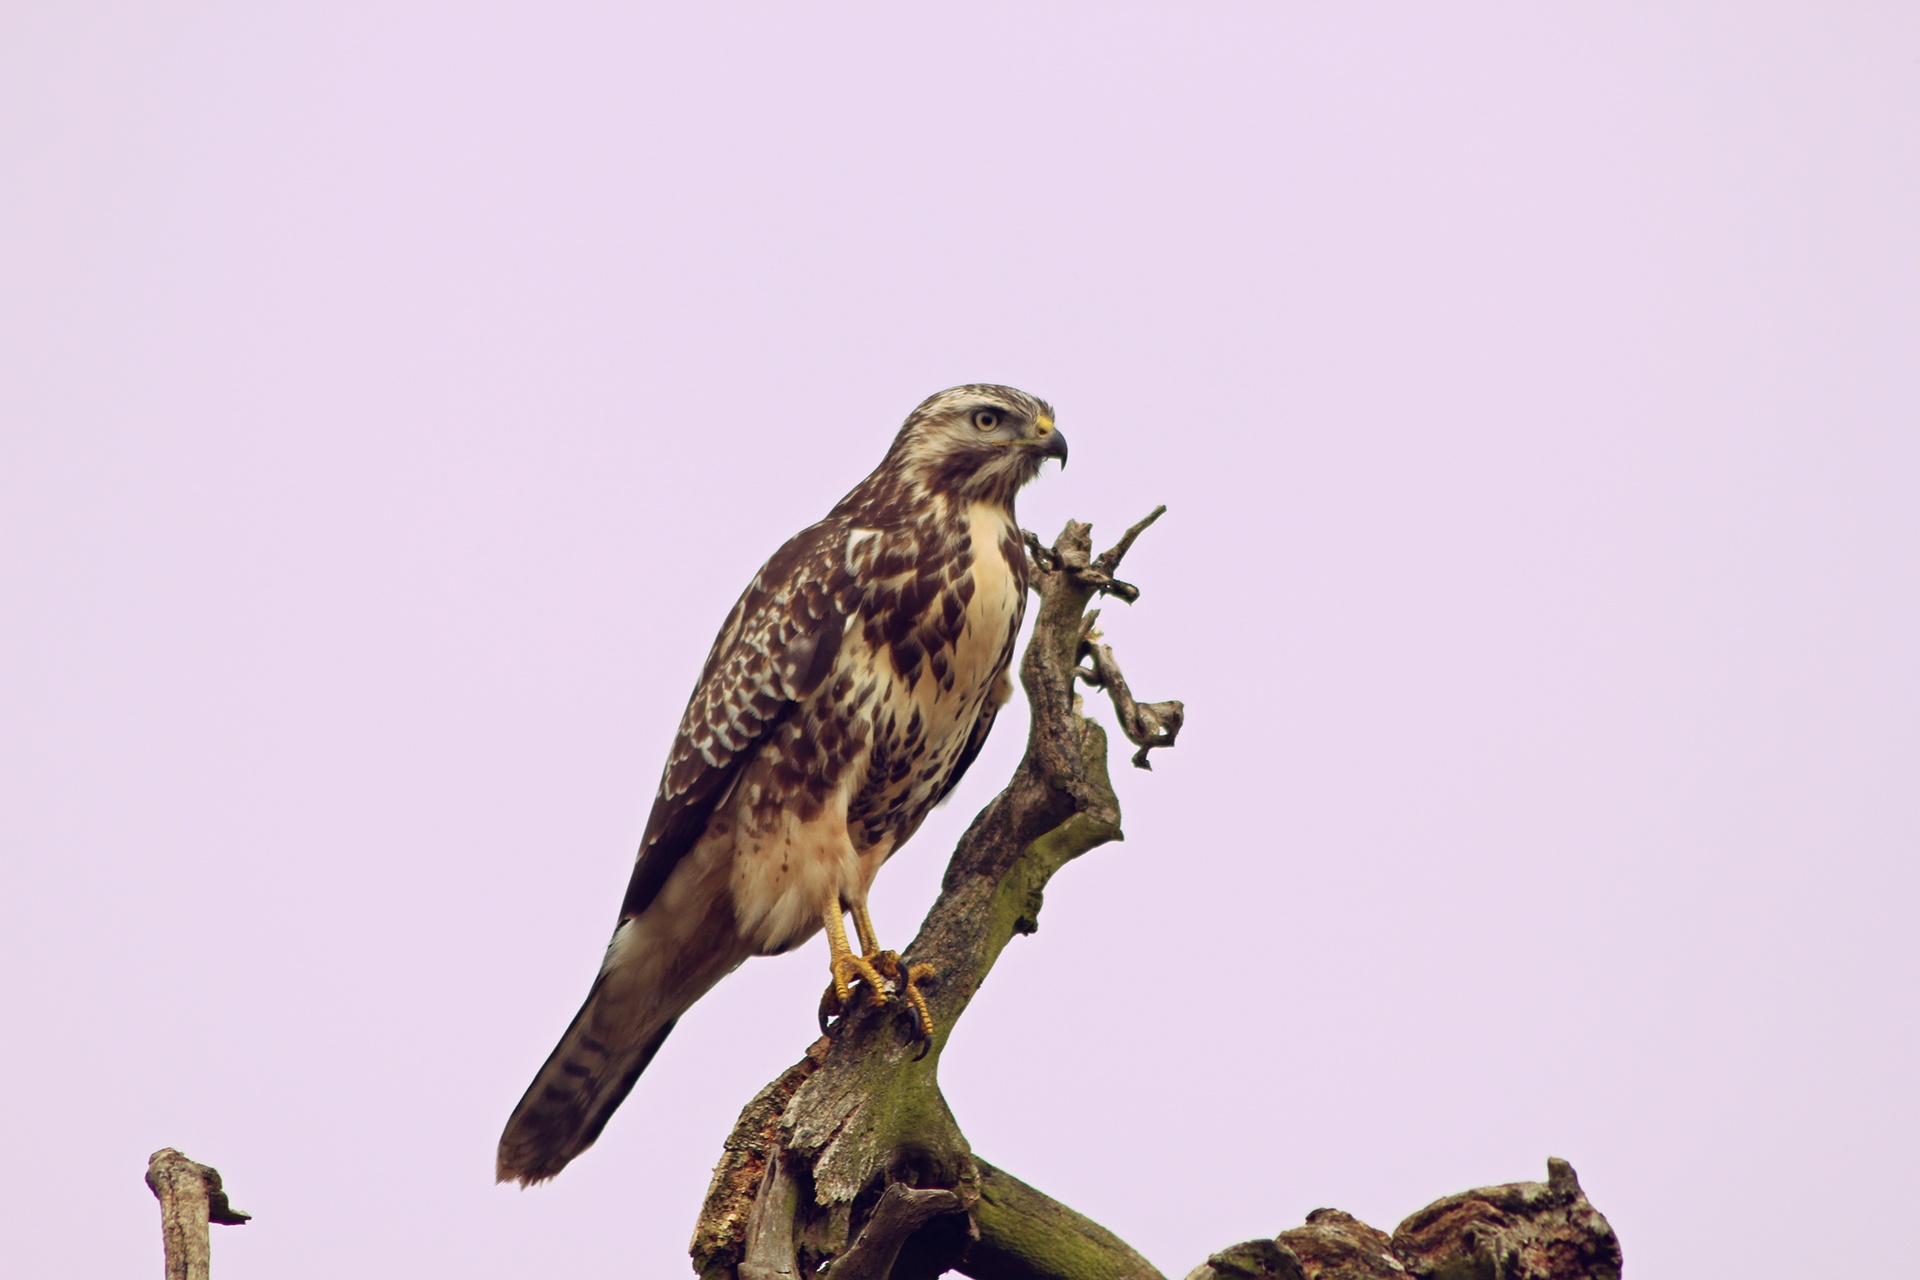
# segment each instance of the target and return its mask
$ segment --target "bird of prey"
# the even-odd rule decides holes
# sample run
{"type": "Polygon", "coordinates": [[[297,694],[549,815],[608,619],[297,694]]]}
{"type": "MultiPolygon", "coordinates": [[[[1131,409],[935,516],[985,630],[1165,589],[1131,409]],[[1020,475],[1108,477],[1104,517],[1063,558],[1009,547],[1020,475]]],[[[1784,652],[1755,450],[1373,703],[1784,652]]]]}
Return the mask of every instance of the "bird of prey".
{"type": "Polygon", "coordinates": [[[1015,494],[1050,457],[1066,462],[1068,448],[1048,403],[1004,385],[966,385],[934,394],[910,413],[878,467],[819,521],[792,537],[759,570],[720,629],[671,748],[611,941],[585,1003],[513,1112],[499,1143],[496,1176],[526,1185],[550,1178],[593,1143],[686,1009],[749,956],[786,953],[826,929],[832,981],[822,1009],[844,1011],[860,982],[876,1004],[896,999],[911,1009],[920,1036],[930,1034],[929,1012],[916,984],[930,975],[880,948],[865,904],[874,876],[961,779],[1011,693],[1010,666],[1027,592],[1027,563],[1014,511],[1015,494]],[[860,950],[848,946],[845,915],[852,915],[860,950]]]}

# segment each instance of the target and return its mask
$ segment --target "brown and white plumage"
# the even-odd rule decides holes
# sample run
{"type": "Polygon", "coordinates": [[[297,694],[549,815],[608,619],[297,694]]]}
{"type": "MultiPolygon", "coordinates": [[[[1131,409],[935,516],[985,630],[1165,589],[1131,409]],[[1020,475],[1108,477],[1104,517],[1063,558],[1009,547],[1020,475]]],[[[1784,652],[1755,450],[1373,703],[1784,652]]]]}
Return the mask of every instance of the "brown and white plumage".
{"type": "Polygon", "coordinates": [[[971,384],[931,396],[908,417],[878,468],[818,522],[793,537],[761,568],[720,629],[669,755],[616,928],[587,1000],[513,1113],[499,1144],[497,1176],[529,1183],[551,1177],[593,1142],[684,1011],[744,959],[799,947],[845,908],[862,910],[876,871],[960,780],[1011,692],[1009,669],[1026,599],[1026,561],[1014,515],[1014,496],[1048,457],[1067,457],[1048,404],[1011,388],[971,384]]]}

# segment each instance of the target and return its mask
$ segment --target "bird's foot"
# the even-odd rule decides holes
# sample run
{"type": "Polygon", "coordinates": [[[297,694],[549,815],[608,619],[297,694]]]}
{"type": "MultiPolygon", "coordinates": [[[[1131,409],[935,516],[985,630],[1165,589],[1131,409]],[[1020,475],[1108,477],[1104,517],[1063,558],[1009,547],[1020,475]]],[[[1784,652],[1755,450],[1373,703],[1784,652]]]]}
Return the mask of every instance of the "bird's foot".
{"type": "Polygon", "coordinates": [[[865,984],[871,1004],[882,1007],[889,999],[886,980],[871,958],[844,951],[833,955],[831,959],[832,982],[823,995],[819,1011],[819,1019],[822,1032],[827,1032],[829,1020],[842,1015],[851,1009],[855,1000],[853,988],[856,982],[865,984]]]}
{"type": "Polygon", "coordinates": [[[876,951],[863,956],[849,953],[833,958],[834,981],[824,994],[818,1011],[822,1033],[829,1031],[829,1021],[848,1012],[854,1005],[852,982],[857,980],[866,984],[871,1004],[878,1007],[895,1000],[905,1006],[912,1023],[912,1040],[920,1046],[916,1061],[931,1049],[934,1021],[920,984],[931,982],[935,975],[934,966],[926,964],[907,965],[896,952],[876,951]]]}
{"type": "Polygon", "coordinates": [[[923,963],[908,966],[896,952],[882,951],[871,958],[875,966],[887,974],[894,984],[894,996],[906,1006],[912,1021],[912,1041],[918,1045],[916,1061],[925,1057],[932,1046],[934,1021],[920,984],[933,981],[936,969],[930,964],[923,963]]]}

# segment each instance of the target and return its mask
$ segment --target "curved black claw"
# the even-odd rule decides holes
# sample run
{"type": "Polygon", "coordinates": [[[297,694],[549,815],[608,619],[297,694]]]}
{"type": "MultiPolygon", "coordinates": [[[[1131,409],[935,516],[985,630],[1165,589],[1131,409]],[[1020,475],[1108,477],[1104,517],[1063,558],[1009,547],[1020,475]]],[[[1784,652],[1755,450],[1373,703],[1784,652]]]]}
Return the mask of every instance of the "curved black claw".
{"type": "Polygon", "coordinates": [[[869,993],[870,1003],[877,1007],[885,1005],[890,997],[886,989],[887,977],[876,964],[887,952],[873,958],[843,952],[835,955],[831,962],[832,982],[821,999],[819,1018],[822,1033],[828,1032],[828,1019],[848,1014],[856,1002],[855,992],[864,987],[869,993]]]}
{"type": "Polygon", "coordinates": [[[912,1030],[910,1040],[918,1046],[913,1060],[918,1063],[927,1056],[933,1045],[932,1036],[918,1008],[910,1003],[907,1008],[912,1030]]]}
{"type": "Polygon", "coordinates": [[[892,998],[904,1006],[910,1025],[910,1042],[918,1045],[914,1061],[923,1060],[933,1047],[931,1010],[919,985],[933,981],[934,971],[930,965],[923,964],[909,967],[896,952],[883,952],[873,957],[874,964],[885,976],[893,989],[892,998]]]}
{"type": "Polygon", "coordinates": [[[906,1014],[909,1025],[909,1042],[918,1045],[914,1061],[923,1060],[933,1047],[932,1014],[920,986],[932,984],[935,977],[932,967],[924,964],[908,967],[896,953],[882,951],[863,957],[847,957],[841,962],[851,972],[837,977],[823,994],[818,1009],[818,1021],[822,1034],[830,1034],[860,1002],[855,994],[864,987],[870,990],[870,1001],[876,1008],[897,1002],[906,1014]]]}

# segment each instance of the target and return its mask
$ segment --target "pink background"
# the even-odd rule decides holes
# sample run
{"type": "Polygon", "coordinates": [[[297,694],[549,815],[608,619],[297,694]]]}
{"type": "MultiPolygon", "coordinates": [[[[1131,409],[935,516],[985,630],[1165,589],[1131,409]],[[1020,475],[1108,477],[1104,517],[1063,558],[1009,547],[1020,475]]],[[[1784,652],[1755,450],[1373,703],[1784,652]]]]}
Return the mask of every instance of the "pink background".
{"type": "MultiPolygon", "coordinates": [[[[689,1015],[596,1150],[535,1193],[491,1185],[492,1142],[594,971],[677,712],[723,611],[763,557],[866,472],[909,407],[949,383],[1004,380],[1055,400],[1075,461],[1028,490],[1024,522],[1051,535],[1070,514],[1111,535],[1160,500],[1172,509],[1130,562],[1146,596],[1105,616],[1141,695],[1187,700],[1188,734],[1152,775],[1123,771],[1129,837],[1059,876],[1038,935],[1011,948],[947,1054],[942,1082],[980,1153],[1113,1227],[1176,1278],[1211,1250],[1336,1204],[1387,1228],[1435,1196],[1573,1161],[1641,1277],[1898,1275],[1920,1187],[1915,1010],[1920,660],[1920,8],[1889,5],[953,6],[940,16],[895,6],[11,4],[0,15],[0,573],[3,577],[0,1181],[17,1275],[153,1275],[160,1243],[142,1164],[162,1144],[218,1165],[255,1224],[216,1236],[219,1277],[677,1275],[708,1172],[738,1107],[809,1042],[823,950],[750,964],[689,1015]]],[[[890,941],[911,936],[953,840],[1018,755],[1024,716],[1012,716],[958,796],[881,879],[874,912],[890,941]]]]}

